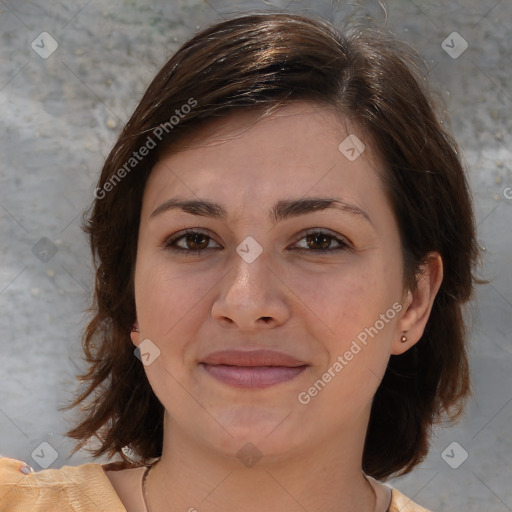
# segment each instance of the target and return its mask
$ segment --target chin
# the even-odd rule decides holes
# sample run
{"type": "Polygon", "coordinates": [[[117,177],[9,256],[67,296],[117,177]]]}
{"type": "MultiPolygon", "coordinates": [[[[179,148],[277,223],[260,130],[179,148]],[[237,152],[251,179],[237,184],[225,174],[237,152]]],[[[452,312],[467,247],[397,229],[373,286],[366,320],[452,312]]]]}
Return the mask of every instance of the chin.
{"type": "MultiPolygon", "coordinates": [[[[284,445],[289,445],[295,436],[293,432],[294,426],[292,422],[296,421],[296,417],[287,410],[282,409],[274,410],[260,406],[252,406],[242,405],[218,412],[211,413],[225,430],[229,437],[226,441],[229,446],[230,451],[239,449],[247,443],[251,443],[257,446],[261,451],[268,450],[273,450],[283,451],[284,445]]],[[[298,435],[301,430],[297,424],[295,428],[298,435]]]]}

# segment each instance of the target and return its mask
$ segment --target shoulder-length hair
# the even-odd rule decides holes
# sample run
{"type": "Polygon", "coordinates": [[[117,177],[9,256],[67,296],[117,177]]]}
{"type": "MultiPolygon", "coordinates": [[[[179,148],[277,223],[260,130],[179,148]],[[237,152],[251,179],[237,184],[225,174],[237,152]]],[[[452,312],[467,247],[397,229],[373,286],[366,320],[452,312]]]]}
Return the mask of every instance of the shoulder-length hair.
{"type": "Polygon", "coordinates": [[[474,272],[479,256],[472,205],[469,188],[454,139],[444,130],[412,48],[377,30],[366,30],[357,24],[342,33],[327,21],[291,14],[248,14],[215,24],[188,40],[157,73],[105,161],[90,210],[84,216],[83,230],[88,234],[96,270],[92,317],[82,336],[88,371],[79,377],[86,385],[68,408],[81,404],[84,417],[67,435],[78,441],[73,453],[97,436],[100,446],[90,451],[96,456],[117,454],[129,461],[122,449],[128,447],[138,463],[161,457],[163,436],[163,407],[152,391],[140,361],[135,356],[130,334],[136,316],[134,294],[134,273],[142,197],[147,178],[160,153],[204,122],[242,108],[260,107],[266,112],[298,99],[335,107],[341,116],[357,124],[384,165],[381,178],[398,222],[404,259],[404,286],[414,289],[419,269],[429,251],[439,251],[444,262],[444,277],[422,337],[411,349],[398,356],[392,355],[373,402],[363,456],[362,470],[377,480],[406,473],[423,460],[428,451],[432,425],[446,417],[453,422],[459,415],[467,397],[471,394],[463,306],[471,298],[476,280],[474,272]]]}

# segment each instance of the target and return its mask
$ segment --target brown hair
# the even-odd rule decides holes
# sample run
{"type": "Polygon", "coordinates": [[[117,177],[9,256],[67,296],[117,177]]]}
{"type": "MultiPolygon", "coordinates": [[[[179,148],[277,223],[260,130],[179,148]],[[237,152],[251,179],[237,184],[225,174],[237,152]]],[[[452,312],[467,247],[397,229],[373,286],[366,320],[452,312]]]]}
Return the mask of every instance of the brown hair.
{"type": "Polygon", "coordinates": [[[79,378],[87,385],[68,408],[81,404],[85,416],[67,435],[79,441],[74,452],[95,435],[101,443],[93,455],[118,455],[129,461],[121,449],[128,446],[140,463],[161,456],[163,433],[163,407],[153,392],[131,342],[130,332],[136,316],[134,296],[134,274],[142,198],[146,181],[159,153],[206,121],[240,108],[263,107],[269,110],[295,100],[305,100],[335,107],[340,114],[361,127],[385,167],[381,177],[398,221],[404,258],[404,286],[414,288],[419,269],[429,251],[439,251],[444,262],[444,277],[421,340],[404,354],[390,357],[387,370],[374,398],[363,456],[363,471],[378,480],[407,473],[427,455],[432,425],[447,415],[451,421],[459,416],[470,389],[463,304],[471,298],[474,283],[478,282],[473,273],[479,257],[470,192],[454,141],[441,125],[412,49],[373,27],[370,31],[357,24],[342,33],[326,21],[292,14],[249,14],[216,24],[200,32],[178,50],[156,75],[105,161],[91,209],[84,218],[84,229],[89,236],[96,270],[93,315],[82,337],[89,370],[79,378]],[[158,148],[135,162],[133,153],[147,144],[150,137],[158,148]]]}

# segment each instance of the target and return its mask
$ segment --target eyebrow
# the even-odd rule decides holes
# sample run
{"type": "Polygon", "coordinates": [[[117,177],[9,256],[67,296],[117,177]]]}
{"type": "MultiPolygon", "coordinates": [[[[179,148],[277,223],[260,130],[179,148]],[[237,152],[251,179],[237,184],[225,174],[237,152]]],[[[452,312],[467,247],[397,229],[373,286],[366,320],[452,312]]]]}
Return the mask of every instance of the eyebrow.
{"type": "MultiPolygon", "coordinates": [[[[357,206],[336,198],[312,198],[293,200],[278,200],[269,211],[269,218],[274,224],[285,219],[331,208],[337,209],[350,214],[364,218],[371,224],[373,224],[368,214],[363,210],[357,206]]],[[[227,210],[220,204],[205,200],[190,200],[178,198],[171,198],[160,205],[150,214],[150,219],[170,210],[179,209],[186,213],[194,215],[214,218],[223,220],[227,220],[227,210]]]]}

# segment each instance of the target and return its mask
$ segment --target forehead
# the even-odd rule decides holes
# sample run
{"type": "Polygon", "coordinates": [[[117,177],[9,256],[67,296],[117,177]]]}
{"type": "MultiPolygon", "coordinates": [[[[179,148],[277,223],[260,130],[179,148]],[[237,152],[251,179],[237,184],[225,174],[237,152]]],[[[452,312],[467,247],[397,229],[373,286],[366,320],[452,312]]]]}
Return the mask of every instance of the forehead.
{"type": "Polygon", "coordinates": [[[304,102],[297,102],[285,106],[260,120],[262,110],[237,111],[225,117],[205,123],[193,134],[163,154],[153,169],[146,186],[143,210],[153,209],[172,196],[190,197],[214,197],[223,204],[254,208],[263,203],[267,205],[283,198],[297,198],[321,194],[336,195],[358,201],[364,196],[379,193],[378,164],[370,153],[368,141],[364,142],[366,147],[360,157],[352,160],[340,149],[346,149],[347,136],[365,139],[355,126],[342,120],[333,108],[304,102]]]}

